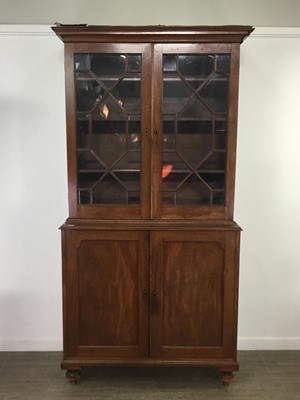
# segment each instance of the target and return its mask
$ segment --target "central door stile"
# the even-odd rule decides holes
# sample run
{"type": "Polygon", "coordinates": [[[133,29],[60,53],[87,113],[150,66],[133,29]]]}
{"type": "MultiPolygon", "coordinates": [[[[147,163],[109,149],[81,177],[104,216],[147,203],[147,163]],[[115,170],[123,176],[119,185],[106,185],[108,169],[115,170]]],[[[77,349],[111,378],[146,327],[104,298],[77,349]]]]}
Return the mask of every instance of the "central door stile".
{"type": "Polygon", "coordinates": [[[151,358],[159,358],[162,338],[161,339],[162,330],[161,326],[162,318],[161,319],[162,302],[162,249],[161,232],[150,232],[150,237],[151,259],[150,278],[150,342],[149,346],[151,358]]]}
{"type": "Polygon", "coordinates": [[[160,188],[161,184],[162,152],[162,145],[161,141],[162,135],[162,84],[163,80],[162,73],[162,44],[153,44],[152,71],[152,138],[153,142],[152,151],[152,160],[151,201],[151,219],[159,219],[161,212],[161,192],[160,188]]]}
{"type": "Polygon", "coordinates": [[[144,44],[142,52],[142,122],[141,126],[142,148],[142,157],[141,180],[142,185],[141,196],[141,218],[146,219],[150,218],[151,212],[151,185],[148,184],[151,182],[151,155],[152,141],[151,137],[152,125],[152,120],[151,116],[152,112],[152,106],[149,100],[152,95],[151,79],[152,69],[152,44],[144,44]]]}
{"type": "Polygon", "coordinates": [[[151,296],[153,284],[153,269],[154,271],[153,262],[153,255],[155,254],[153,251],[153,233],[151,230],[149,233],[149,289],[148,304],[149,316],[148,314],[149,320],[149,328],[148,345],[149,357],[152,357],[152,336],[153,338],[152,327],[153,325],[151,311],[151,296]]]}
{"type": "Polygon", "coordinates": [[[142,358],[148,358],[150,353],[149,340],[150,313],[149,310],[150,286],[150,277],[149,266],[151,261],[150,244],[150,233],[145,231],[139,233],[139,244],[140,248],[139,255],[139,264],[140,272],[139,270],[140,280],[140,295],[139,318],[138,325],[140,341],[140,352],[139,356],[142,358]]]}

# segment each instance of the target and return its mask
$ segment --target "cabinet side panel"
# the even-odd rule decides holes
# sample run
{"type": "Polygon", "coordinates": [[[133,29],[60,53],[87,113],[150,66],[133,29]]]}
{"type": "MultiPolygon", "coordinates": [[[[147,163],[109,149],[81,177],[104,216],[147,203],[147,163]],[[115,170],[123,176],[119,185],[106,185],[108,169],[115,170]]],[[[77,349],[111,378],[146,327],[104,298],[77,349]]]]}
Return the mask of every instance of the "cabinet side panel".
{"type": "Polygon", "coordinates": [[[228,129],[227,152],[227,160],[226,195],[226,219],[233,219],[234,205],[235,179],[236,154],[237,136],[237,126],[238,104],[239,78],[239,68],[240,48],[240,44],[232,44],[231,61],[230,83],[229,100],[228,129]]]}
{"type": "Polygon", "coordinates": [[[68,187],[69,209],[69,217],[76,217],[77,207],[77,199],[76,188],[77,184],[76,177],[76,137],[74,133],[76,130],[75,105],[74,74],[74,65],[73,44],[65,44],[65,82],[66,104],[66,118],[67,140],[68,173],[68,187]]]}
{"type": "Polygon", "coordinates": [[[226,334],[224,337],[224,356],[232,358],[236,361],[237,353],[237,332],[238,310],[239,266],[239,260],[240,232],[228,232],[226,235],[226,247],[225,264],[224,287],[224,324],[223,329],[226,334]]]}
{"type": "Polygon", "coordinates": [[[64,355],[64,360],[76,356],[78,351],[78,327],[77,323],[78,319],[78,276],[76,266],[76,253],[74,248],[75,236],[73,231],[69,231],[63,230],[62,233],[63,243],[63,262],[62,266],[63,284],[63,315],[64,355]]]}

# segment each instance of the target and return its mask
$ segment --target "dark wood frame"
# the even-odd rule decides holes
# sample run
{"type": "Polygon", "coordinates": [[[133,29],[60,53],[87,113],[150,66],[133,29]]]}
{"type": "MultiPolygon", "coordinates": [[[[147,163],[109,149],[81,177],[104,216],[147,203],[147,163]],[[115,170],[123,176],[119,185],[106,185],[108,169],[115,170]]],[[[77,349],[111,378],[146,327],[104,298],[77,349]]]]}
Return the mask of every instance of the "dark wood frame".
{"type": "Polygon", "coordinates": [[[219,371],[221,380],[226,386],[238,369],[237,354],[237,323],[240,226],[233,222],[238,98],[239,60],[240,43],[254,30],[251,26],[188,26],[144,26],[140,27],[118,26],[57,26],[52,28],[65,44],[66,100],[69,197],[69,217],[62,227],[63,270],[64,340],[64,356],[62,367],[67,370],[67,377],[72,382],[77,382],[82,367],[88,365],[108,365],[173,366],[177,365],[213,367],[219,371]],[[143,53],[142,74],[142,197],[140,206],[78,206],[76,192],[76,141],[74,73],[73,61],[74,53],[113,53],[124,52],[143,53]],[[163,207],[160,203],[162,132],[161,110],[162,100],[162,54],[231,53],[226,176],[226,206],[196,207],[163,207]],[[145,279],[139,285],[139,305],[142,318],[136,323],[140,333],[140,345],[125,350],[117,346],[100,350],[92,346],[82,350],[79,341],[79,330],[86,328],[79,325],[78,310],[79,304],[78,253],[81,241],[117,240],[138,241],[139,264],[145,279]],[[163,311],[162,304],[164,264],[163,243],[168,241],[182,244],[186,241],[195,243],[210,242],[218,243],[224,255],[222,267],[224,279],[221,300],[223,309],[222,342],[219,347],[180,348],[168,349],[163,346],[161,326],[163,311]]]}

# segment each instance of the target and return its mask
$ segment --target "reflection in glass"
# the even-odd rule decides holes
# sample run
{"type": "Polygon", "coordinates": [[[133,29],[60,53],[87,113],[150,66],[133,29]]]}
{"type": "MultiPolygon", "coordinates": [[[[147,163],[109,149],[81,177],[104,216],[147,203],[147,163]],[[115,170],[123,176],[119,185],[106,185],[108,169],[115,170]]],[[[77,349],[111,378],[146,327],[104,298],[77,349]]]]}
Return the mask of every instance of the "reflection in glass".
{"type": "Polygon", "coordinates": [[[115,55],[99,54],[90,55],[91,70],[95,75],[101,79],[104,78],[115,78],[119,79],[125,71],[126,65],[126,55],[115,55]]]}
{"type": "Polygon", "coordinates": [[[227,133],[230,57],[229,54],[187,55],[163,55],[163,129],[162,204],[166,206],[186,205],[221,206],[225,204],[225,196],[227,133]],[[166,175],[166,167],[169,171],[166,175]]]}
{"type": "Polygon", "coordinates": [[[91,79],[84,79],[76,81],[76,105],[77,111],[82,112],[91,112],[98,104],[100,100],[104,97],[106,93],[99,83],[91,79]]]}
{"type": "MultiPolygon", "coordinates": [[[[228,91],[229,93],[228,84],[228,78],[227,73],[226,75],[222,75],[222,79],[218,80],[214,81],[209,81],[201,90],[200,88],[199,94],[205,103],[207,107],[213,111],[211,112],[218,113],[226,113],[228,106],[228,91]]],[[[219,79],[219,75],[218,78],[219,79]]]]}
{"type": "Polygon", "coordinates": [[[179,57],[179,71],[184,78],[190,78],[194,79],[200,77],[206,78],[208,76],[214,71],[215,57],[214,55],[183,55],[179,57]]]}
{"type": "Polygon", "coordinates": [[[141,64],[142,60],[141,55],[129,55],[127,56],[128,62],[128,71],[131,72],[141,72],[141,64]]]}
{"type": "Polygon", "coordinates": [[[77,137],[77,180],[78,204],[120,205],[139,204],[140,200],[141,138],[141,67],[142,59],[140,54],[76,54],[74,58],[76,101],[77,137]]]}
{"type": "Polygon", "coordinates": [[[230,70],[230,56],[228,55],[218,55],[217,58],[217,65],[216,67],[217,71],[224,72],[229,72],[230,70]]]}
{"type": "Polygon", "coordinates": [[[177,68],[177,57],[172,55],[171,56],[167,55],[165,55],[163,59],[163,71],[166,72],[175,72],[177,68]]]}
{"type": "Polygon", "coordinates": [[[192,205],[190,204],[199,205],[209,205],[211,201],[211,191],[203,181],[199,177],[194,174],[192,174],[188,179],[182,182],[179,186],[177,190],[176,197],[176,203],[179,205],[192,205]]]}
{"type": "Polygon", "coordinates": [[[88,58],[86,54],[77,54],[76,58],[75,67],[76,72],[87,72],[88,70],[88,58]]]}

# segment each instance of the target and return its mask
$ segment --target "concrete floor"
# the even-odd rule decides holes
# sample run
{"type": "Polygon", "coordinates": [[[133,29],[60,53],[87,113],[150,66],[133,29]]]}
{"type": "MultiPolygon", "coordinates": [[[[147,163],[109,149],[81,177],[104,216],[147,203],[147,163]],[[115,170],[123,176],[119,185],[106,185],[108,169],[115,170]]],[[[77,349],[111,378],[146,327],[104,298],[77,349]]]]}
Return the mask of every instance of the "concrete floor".
{"type": "Polygon", "coordinates": [[[240,371],[235,373],[235,377],[229,387],[223,387],[218,380],[216,371],[195,368],[88,368],[83,370],[83,379],[78,385],[71,385],[65,378],[65,372],[60,370],[61,353],[57,352],[0,352],[0,400],[77,400],[81,399],[90,400],[138,400],[217,400],[221,399],[240,400],[300,400],[300,351],[244,351],[239,353],[240,371]]]}

